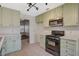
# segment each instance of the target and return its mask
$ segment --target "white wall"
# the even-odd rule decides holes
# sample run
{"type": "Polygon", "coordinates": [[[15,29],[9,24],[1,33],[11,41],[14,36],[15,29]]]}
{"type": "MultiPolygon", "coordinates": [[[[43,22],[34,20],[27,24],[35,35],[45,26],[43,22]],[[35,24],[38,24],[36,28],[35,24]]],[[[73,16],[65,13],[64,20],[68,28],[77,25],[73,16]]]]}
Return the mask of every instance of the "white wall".
{"type": "Polygon", "coordinates": [[[30,38],[29,36],[30,39],[29,40],[30,44],[35,43],[35,38],[36,28],[35,17],[25,15],[23,16],[22,14],[21,19],[28,19],[30,23],[29,24],[29,34],[30,38]]]}

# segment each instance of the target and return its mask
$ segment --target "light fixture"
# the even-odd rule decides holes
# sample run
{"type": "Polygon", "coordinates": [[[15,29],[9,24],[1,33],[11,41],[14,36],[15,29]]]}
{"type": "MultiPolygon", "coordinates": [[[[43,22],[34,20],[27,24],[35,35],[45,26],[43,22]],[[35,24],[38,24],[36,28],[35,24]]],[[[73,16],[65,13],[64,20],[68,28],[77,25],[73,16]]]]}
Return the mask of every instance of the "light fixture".
{"type": "MultiPolygon", "coordinates": [[[[39,8],[36,6],[34,6],[38,3],[27,3],[29,8],[26,10],[28,11],[33,7],[38,11],[39,8]]],[[[48,5],[48,3],[45,3],[45,5],[48,5]]]]}

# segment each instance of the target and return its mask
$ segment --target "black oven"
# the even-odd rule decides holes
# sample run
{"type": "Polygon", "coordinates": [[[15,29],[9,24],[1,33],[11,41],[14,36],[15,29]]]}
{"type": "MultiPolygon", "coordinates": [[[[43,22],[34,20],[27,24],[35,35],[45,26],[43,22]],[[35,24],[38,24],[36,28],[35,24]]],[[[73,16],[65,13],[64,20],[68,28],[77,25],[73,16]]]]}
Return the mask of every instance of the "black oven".
{"type": "Polygon", "coordinates": [[[50,53],[56,56],[60,56],[60,36],[63,36],[64,35],[64,31],[52,31],[52,35],[46,35],[46,44],[45,42],[46,47],[45,45],[46,49],[45,50],[50,53]]]}

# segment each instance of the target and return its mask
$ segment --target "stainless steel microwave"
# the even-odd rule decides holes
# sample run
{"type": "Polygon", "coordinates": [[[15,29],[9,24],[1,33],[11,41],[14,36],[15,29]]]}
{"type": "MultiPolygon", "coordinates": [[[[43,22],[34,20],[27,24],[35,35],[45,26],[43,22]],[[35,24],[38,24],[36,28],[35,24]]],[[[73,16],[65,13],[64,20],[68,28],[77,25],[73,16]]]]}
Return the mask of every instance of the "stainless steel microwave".
{"type": "Polygon", "coordinates": [[[63,26],[63,19],[59,19],[55,20],[50,20],[49,22],[49,26],[55,27],[58,26],[63,26]]]}

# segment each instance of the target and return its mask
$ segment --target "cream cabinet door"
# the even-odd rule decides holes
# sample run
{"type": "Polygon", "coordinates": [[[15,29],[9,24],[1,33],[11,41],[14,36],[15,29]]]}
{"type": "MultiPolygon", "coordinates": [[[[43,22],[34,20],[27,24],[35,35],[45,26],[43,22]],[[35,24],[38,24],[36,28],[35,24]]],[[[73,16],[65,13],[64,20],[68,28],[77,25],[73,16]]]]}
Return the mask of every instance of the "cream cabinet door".
{"type": "Polygon", "coordinates": [[[19,51],[21,48],[21,39],[19,35],[6,35],[5,39],[6,41],[4,43],[4,47],[2,51],[3,56],[4,55],[15,51],[19,51]]]}
{"type": "Polygon", "coordinates": [[[2,25],[2,7],[0,7],[0,28],[2,25]]]}
{"type": "Polygon", "coordinates": [[[55,10],[53,10],[49,11],[50,15],[49,13],[49,17],[50,19],[48,20],[53,20],[55,16],[54,13],[55,15],[55,10]]]}
{"type": "Polygon", "coordinates": [[[66,26],[77,25],[78,19],[78,4],[72,4],[74,3],[70,4],[72,3],[68,4],[65,4],[63,7],[63,16],[64,26],[66,26]]]}
{"type": "Polygon", "coordinates": [[[40,46],[45,49],[45,36],[44,35],[40,35],[40,46]]]}
{"type": "Polygon", "coordinates": [[[43,17],[44,16],[40,15],[36,17],[36,23],[39,24],[43,24],[43,17]]]}
{"type": "Polygon", "coordinates": [[[12,20],[11,22],[12,18],[11,10],[7,8],[3,7],[2,10],[2,25],[5,27],[13,25],[11,24],[12,20]]]}
{"type": "Polygon", "coordinates": [[[43,15],[44,24],[43,22],[44,26],[45,27],[49,27],[49,21],[51,18],[50,17],[50,13],[48,12],[44,14],[43,15]]]}
{"type": "Polygon", "coordinates": [[[67,55],[66,50],[66,40],[65,39],[61,39],[60,42],[60,55],[62,56],[66,56],[67,55]]]}
{"type": "Polygon", "coordinates": [[[18,11],[13,10],[12,13],[12,26],[17,27],[15,26],[20,26],[20,12],[18,11]]]}
{"type": "Polygon", "coordinates": [[[56,8],[56,13],[55,11],[56,14],[55,15],[56,19],[61,19],[63,16],[62,12],[63,10],[62,6],[60,6],[56,8]]]}
{"type": "Polygon", "coordinates": [[[77,43],[79,43],[75,40],[69,39],[61,39],[60,42],[60,55],[63,56],[74,56],[79,55],[75,52],[77,51],[78,53],[77,48],[77,43]]]}
{"type": "Polygon", "coordinates": [[[53,16],[52,15],[52,19],[55,19],[53,20],[58,19],[59,19],[63,17],[62,12],[63,9],[62,6],[60,6],[52,10],[52,12],[51,12],[53,16]]]}

